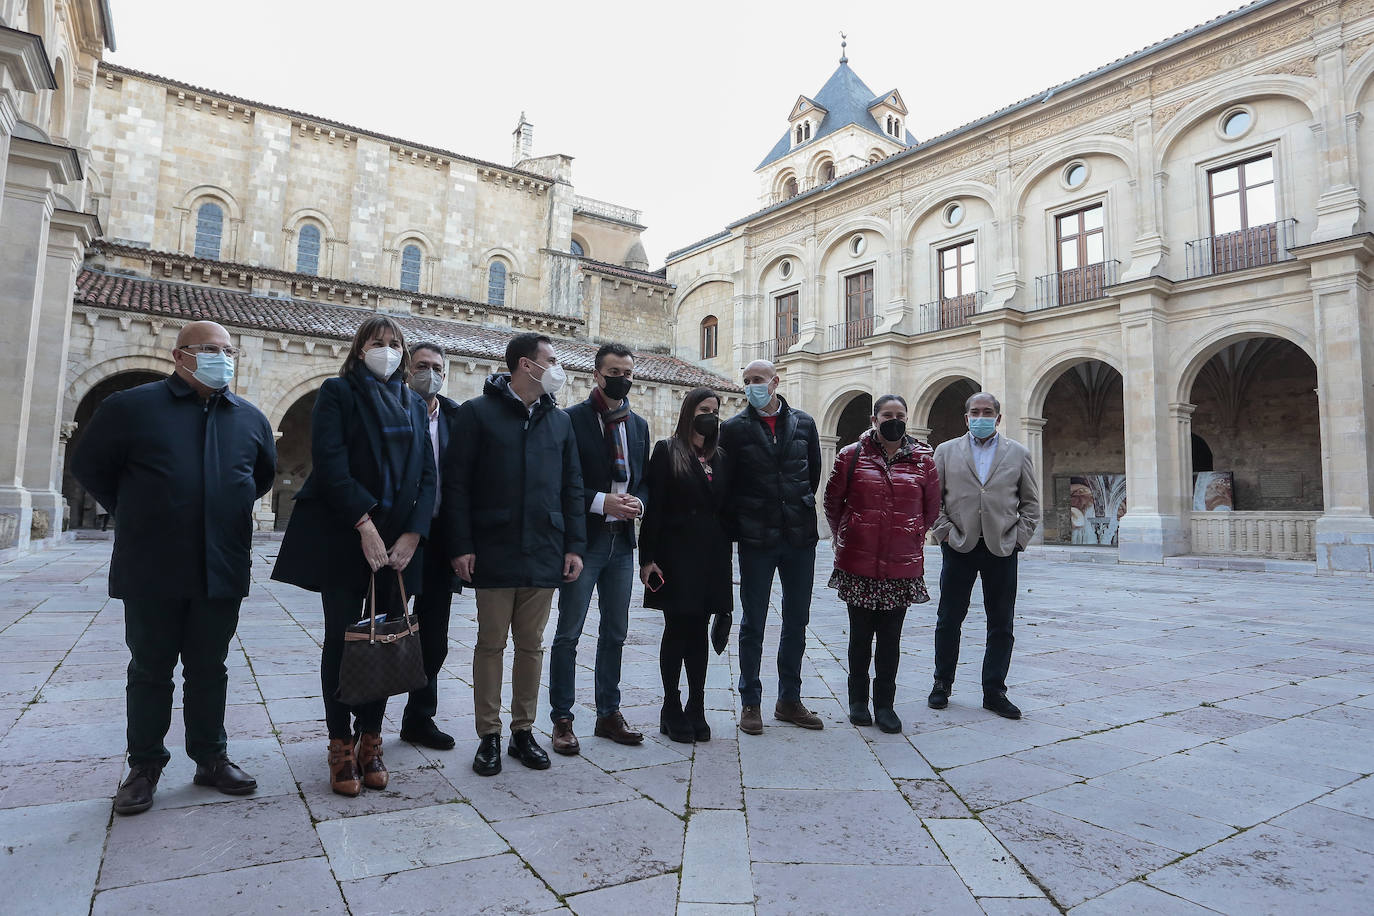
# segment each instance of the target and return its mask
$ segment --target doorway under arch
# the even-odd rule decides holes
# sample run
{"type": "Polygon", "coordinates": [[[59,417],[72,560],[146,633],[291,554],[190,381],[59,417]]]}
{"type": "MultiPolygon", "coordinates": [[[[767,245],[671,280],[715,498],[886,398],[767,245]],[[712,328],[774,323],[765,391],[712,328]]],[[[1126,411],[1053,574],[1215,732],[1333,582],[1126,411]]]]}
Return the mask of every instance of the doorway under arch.
{"type": "Polygon", "coordinates": [[[858,393],[846,404],[837,421],[835,433],[837,440],[836,449],[841,449],[857,440],[862,433],[871,426],[873,397],[866,393],[858,393]]]}
{"type": "Polygon", "coordinates": [[[312,469],[311,436],[311,418],[318,391],[309,392],[297,399],[285,413],[279,427],[280,436],[277,441],[277,472],[270,498],[275,517],[274,530],[285,530],[290,517],[295,494],[301,488],[312,469]]]}
{"type": "Polygon", "coordinates": [[[167,377],[166,373],[143,370],[131,370],[114,374],[94,385],[78,404],[74,417],[76,427],[66,445],[63,473],[62,494],[69,508],[69,525],[71,529],[100,527],[103,510],[72,475],[70,469],[71,459],[79,447],[84,431],[99,405],[112,394],[167,377]]]}
{"type": "Polygon", "coordinates": [[[967,378],[962,378],[951,382],[939,393],[932,404],[928,420],[926,424],[930,431],[928,442],[932,448],[944,442],[958,438],[967,432],[967,425],[965,421],[965,412],[967,399],[981,390],[978,382],[967,378]]]}
{"type": "Polygon", "coordinates": [[[1045,543],[1116,546],[1119,523],[1127,510],[1124,420],[1124,379],[1119,371],[1102,360],[1089,359],[1063,369],[1048,390],[1041,413],[1045,420],[1043,444],[1042,514],[1045,543]]]}

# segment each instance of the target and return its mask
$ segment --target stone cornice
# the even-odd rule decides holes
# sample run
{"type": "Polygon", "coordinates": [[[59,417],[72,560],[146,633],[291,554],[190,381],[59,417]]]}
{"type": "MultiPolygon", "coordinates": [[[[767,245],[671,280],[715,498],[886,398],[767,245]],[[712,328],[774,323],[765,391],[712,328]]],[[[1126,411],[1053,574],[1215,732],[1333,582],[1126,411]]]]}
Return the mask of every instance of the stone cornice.
{"type": "Polygon", "coordinates": [[[80,245],[88,245],[100,236],[102,228],[98,217],[94,214],[60,208],[56,208],[53,212],[51,219],[52,229],[63,229],[74,232],[80,245]]]}
{"type": "Polygon", "coordinates": [[[10,139],[9,162],[47,171],[52,181],[57,184],[66,184],[81,179],[83,175],[78,153],[73,148],[16,136],[10,139]]]}
{"type": "Polygon", "coordinates": [[[5,73],[0,75],[0,88],[10,86],[20,91],[30,92],[57,89],[56,80],[41,37],[31,33],[0,26],[0,66],[5,73]]]}

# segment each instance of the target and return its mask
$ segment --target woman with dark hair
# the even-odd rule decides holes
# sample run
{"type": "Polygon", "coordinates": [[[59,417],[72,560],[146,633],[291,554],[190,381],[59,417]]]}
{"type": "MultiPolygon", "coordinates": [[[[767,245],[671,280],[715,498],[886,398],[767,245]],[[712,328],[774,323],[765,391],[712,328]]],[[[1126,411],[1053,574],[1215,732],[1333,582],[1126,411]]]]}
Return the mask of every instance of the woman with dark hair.
{"type": "Polygon", "coordinates": [[[406,385],[410,359],[400,326],[392,319],[379,314],[364,321],[355,334],[338,378],[327,379],[318,392],[312,415],[312,472],[298,493],[271,578],[321,593],[325,622],[321,682],[329,739],[330,786],[336,793],[356,797],[363,788],[383,789],[389,777],[382,759],[381,731],[386,698],[353,707],[336,700],[346,627],[367,614],[369,587],[375,579],[378,614],[399,609],[398,579],[403,577],[407,595],[420,591],[421,565],[409,563],[421,539],[428,535],[435,498],[436,474],[425,401],[406,385]]]}
{"type": "Polygon", "coordinates": [[[903,727],[893,708],[902,628],[909,605],[930,601],[923,579],[925,534],[939,514],[941,493],[931,447],[906,434],[907,405],[899,395],[887,394],[876,400],[869,430],[839,452],[825,490],[824,507],[833,537],[835,568],[829,583],[847,604],[850,623],[848,696],[851,722],[858,726],[876,723],[883,732],[898,733],[903,727]],[[869,713],[869,664],[872,656],[875,675],[872,685],[873,715],[869,713]]]}
{"type": "Polygon", "coordinates": [[[711,733],[704,714],[708,645],[708,624],[712,614],[731,615],[733,608],[731,544],[720,515],[727,484],[721,473],[723,455],[717,447],[721,398],[709,388],[696,388],[685,396],[674,436],[656,443],[647,470],[648,497],[639,537],[640,577],[645,586],[644,606],[664,611],[665,623],[659,660],[665,696],[659,731],[677,742],[708,741],[711,733]],[[680,694],[680,677],[685,666],[688,684],[688,700],[684,709],[680,694]]]}

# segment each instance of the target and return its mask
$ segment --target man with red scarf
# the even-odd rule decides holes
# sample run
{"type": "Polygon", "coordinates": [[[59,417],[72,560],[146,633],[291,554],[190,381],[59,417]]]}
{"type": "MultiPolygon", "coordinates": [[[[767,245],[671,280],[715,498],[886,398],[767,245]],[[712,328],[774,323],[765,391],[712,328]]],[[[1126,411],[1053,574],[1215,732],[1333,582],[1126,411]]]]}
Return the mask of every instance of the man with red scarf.
{"type": "Polygon", "coordinates": [[[631,592],[634,576],[635,520],[643,515],[650,442],[647,421],[630,410],[629,394],[633,383],[634,358],[629,348],[612,342],[601,347],[595,357],[594,387],[588,399],[565,410],[572,423],[582,468],[587,515],[588,543],[581,577],[560,587],[558,622],[550,658],[549,689],[554,751],[567,755],[579,754],[580,746],[573,727],[575,692],[576,651],[594,590],[598,596],[600,620],[594,671],[596,718],[594,734],[628,746],[642,743],[643,735],[629,726],[620,711],[620,683],[622,650],[627,635],[631,592]]]}

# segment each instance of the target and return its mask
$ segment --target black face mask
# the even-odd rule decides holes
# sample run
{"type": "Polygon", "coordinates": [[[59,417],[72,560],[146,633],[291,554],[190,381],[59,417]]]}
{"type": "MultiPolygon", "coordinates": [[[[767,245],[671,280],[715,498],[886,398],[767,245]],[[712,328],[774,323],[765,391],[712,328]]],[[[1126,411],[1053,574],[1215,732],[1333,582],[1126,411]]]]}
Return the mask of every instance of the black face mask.
{"type": "Polygon", "coordinates": [[[879,424],[878,428],[879,434],[883,439],[889,442],[899,442],[903,439],[906,429],[906,423],[902,420],[893,418],[886,420],[879,424]]]}
{"type": "Polygon", "coordinates": [[[630,392],[633,382],[632,378],[627,376],[606,376],[603,391],[609,401],[618,402],[624,399],[630,392]]]}
{"type": "Polygon", "coordinates": [[[695,432],[705,437],[709,437],[717,431],[719,424],[719,415],[707,413],[709,414],[698,414],[693,417],[692,425],[695,432]]]}

